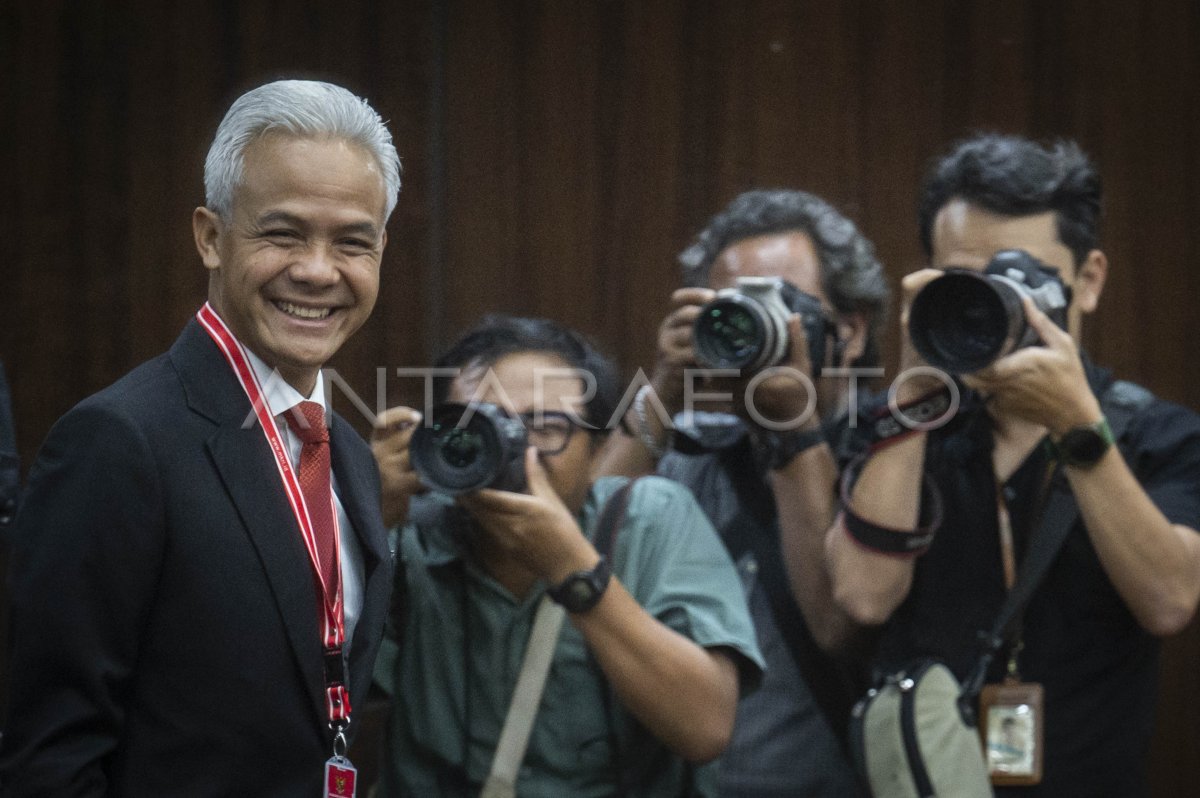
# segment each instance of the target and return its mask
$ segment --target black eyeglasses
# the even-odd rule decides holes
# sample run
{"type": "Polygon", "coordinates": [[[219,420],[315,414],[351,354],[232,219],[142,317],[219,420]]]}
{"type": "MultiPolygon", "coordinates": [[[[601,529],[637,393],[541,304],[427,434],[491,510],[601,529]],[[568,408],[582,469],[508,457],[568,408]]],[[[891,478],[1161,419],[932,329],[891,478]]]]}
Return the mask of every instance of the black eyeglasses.
{"type": "Polygon", "coordinates": [[[569,414],[559,411],[522,412],[517,417],[525,427],[528,441],[541,455],[554,455],[563,451],[567,446],[578,424],[569,414]]]}

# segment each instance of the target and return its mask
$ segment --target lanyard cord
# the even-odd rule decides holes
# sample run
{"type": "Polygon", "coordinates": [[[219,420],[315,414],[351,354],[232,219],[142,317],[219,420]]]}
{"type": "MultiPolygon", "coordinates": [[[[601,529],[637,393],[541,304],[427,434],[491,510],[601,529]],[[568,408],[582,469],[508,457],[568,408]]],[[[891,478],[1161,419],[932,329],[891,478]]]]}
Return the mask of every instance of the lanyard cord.
{"type": "MultiPolygon", "coordinates": [[[[284,442],[242,345],[207,302],[197,314],[197,320],[221,352],[247,396],[273,455],[284,491],[300,531],[321,597],[320,613],[325,683],[325,702],[330,728],[335,730],[335,754],[339,745],[345,746],[344,730],[349,725],[351,710],[349,693],[345,686],[344,663],[342,649],[345,637],[344,613],[341,580],[330,590],[322,576],[312,521],[284,442]]],[[[333,573],[339,573],[341,564],[340,540],[335,512],[334,517],[334,552],[333,573]]]]}
{"type": "MultiPolygon", "coordinates": [[[[1000,480],[996,477],[995,488],[1000,548],[1006,592],[1011,591],[1016,583],[1016,560],[1015,547],[1011,516],[1005,496],[1006,488],[1000,480]]],[[[1035,506],[1035,512],[1028,525],[1028,529],[1035,529],[1045,510],[1055,470],[1055,461],[1049,460],[1041,478],[1035,506]]],[[[1023,646],[1022,620],[1018,617],[1014,622],[1013,642],[1007,665],[1007,677],[1015,681],[1020,681],[1018,658],[1023,646]]]]}

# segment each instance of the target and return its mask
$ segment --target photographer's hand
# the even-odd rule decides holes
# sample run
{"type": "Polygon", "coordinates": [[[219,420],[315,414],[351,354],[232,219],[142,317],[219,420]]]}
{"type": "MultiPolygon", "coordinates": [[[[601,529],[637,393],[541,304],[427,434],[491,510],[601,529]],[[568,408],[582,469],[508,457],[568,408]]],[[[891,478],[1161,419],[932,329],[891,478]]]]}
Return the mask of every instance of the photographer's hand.
{"type": "Polygon", "coordinates": [[[517,562],[548,584],[557,584],[573,572],[594,567],[600,556],[584,536],[575,518],[551,485],[535,448],[529,447],[524,456],[529,493],[516,493],[491,489],[484,489],[459,497],[459,501],[478,521],[500,554],[517,562]]]}
{"type": "Polygon", "coordinates": [[[671,297],[671,310],[660,325],[657,341],[658,346],[655,369],[651,379],[651,385],[668,411],[673,414],[681,410],[684,397],[684,370],[697,367],[693,337],[693,327],[702,306],[715,297],[715,292],[708,288],[689,287],[675,290],[671,297]]]}
{"type": "MultiPolygon", "coordinates": [[[[901,286],[902,290],[900,324],[901,333],[900,376],[916,368],[929,368],[928,364],[913,346],[909,330],[909,320],[912,301],[917,294],[932,281],[945,275],[942,270],[933,268],[924,268],[906,275],[902,280],[901,286]]],[[[903,380],[898,386],[896,399],[901,404],[915,400],[945,385],[930,375],[917,375],[903,380]]]]}
{"type": "Polygon", "coordinates": [[[1047,428],[1055,438],[1074,427],[1097,422],[1102,416],[1099,402],[1089,387],[1078,348],[1071,336],[1040,311],[1029,297],[1023,300],[1026,319],[1042,339],[1044,346],[1026,347],[1000,359],[986,369],[963,378],[967,385],[990,396],[989,410],[996,419],[1017,418],[1047,428]]]}
{"type": "MultiPolygon", "coordinates": [[[[1144,629],[1154,635],[1175,634],[1190,622],[1200,601],[1200,536],[1189,526],[1170,521],[1135,476],[1117,446],[1111,446],[1097,463],[1082,468],[1067,464],[1063,470],[1077,502],[1082,520],[1102,567],[1126,605],[1144,629]]],[[[1046,345],[1027,347],[1005,357],[969,380],[992,395],[993,413],[1000,418],[1018,418],[1047,429],[1055,440],[1071,428],[1097,422],[1103,411],[1088,384],[1075,341],[1026,299],[1024,306],[1027,320],[1037,331],[1046,345]]]]}
{"type": "MultiPolygon", "coordinates": [[[[714,758],[727,744],[734,720],[738,693],[737,669],[730,655],[722,649],[708,650],[663,624],[639,605],[614,574],[597,604],[587,611],[567,616],[586,640],[622,706],[668,747],[690,761],[701,762],[714,758]]],[[[600,556],[584,536],[573,515],[554,490],[534,448],[528,448],[525,463],[530,494],[521,494],[485,489],[458,498],[482,526],[483,546],[490,550],[485,565],[495,573],[512,573],[496,559],[506,556],[548,585],[558,585],[574,572],[595,568],[600,556]]]]}
{"type": "Polygon", "coordinates": [[[404,523],[407,517],[409,502],[412,496],[425,490],[411,464],[409,453],[409,445],[413,432],[422,419],[421,413],[412,408],[400,406],[387,409],[377,417],[371,437],[370,445],[380,472],[381,484],[381,507],[384,523],[389,527],[404,523]]]}
{"type": "Polygon", "coordinates": [[[789,429],[814,429],[819,425],[820,417],[817,406],[817,396],[812,376],[813,368],[810,361],[808,341],[800,314],[792,313],[788,321],[789,343],[788,356],[774,368],[736,381],[732,390],[737,413],[755,426],[764,426],[764,421],[771,425],[787,423],[789,429]]]}
{"type": "Polygon", "coordinates": [[[685,376],[687,369],[696,367],[693,339],[693,326],[702,306],[715,296],[715,292],[705,288],[681,288],[673,292],[670,302],[671,308],[658,329],[656,363],[649,380],[651,391],[644,404],[644,416],[640,419],[632,405],[627,409],[622,427],[608,438],[593,464],[593,476],[618,475],[632,476],[654,472],[662,452],[670,443],[669,429],[659,411],[660,407],[666,412],[667,420],[683,407],[685,392],[685,376]]]}

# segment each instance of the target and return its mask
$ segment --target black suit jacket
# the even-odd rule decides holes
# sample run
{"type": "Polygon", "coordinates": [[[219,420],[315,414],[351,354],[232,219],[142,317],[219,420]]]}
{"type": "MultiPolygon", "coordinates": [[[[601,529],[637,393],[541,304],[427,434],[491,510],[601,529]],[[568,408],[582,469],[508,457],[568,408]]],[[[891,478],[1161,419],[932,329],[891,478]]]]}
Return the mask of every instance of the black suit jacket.
{"type": "MultiPolygon", "coordinates": [[[[54,426],[34,465],[16,529],[17,545],[10,578],[12,611],[10,701],[0,757],[0,791],[3,795],[236,796],[318,796],[332,741],[323,704],[323,673],[317,594],[307,555],[260,425],[246,426],[250,404],[218,349],[193,319],[168,353],[145,364],[73,409],[54,426]]],[[[379,506],[379,478],[368,447],[345,421],[335,416],[331,431],[332,462],[344,508],[359,538],[365,566],[364,603],[349,653],[351,704],[363,707],[388,602],[392,573],[379,506]]]]}

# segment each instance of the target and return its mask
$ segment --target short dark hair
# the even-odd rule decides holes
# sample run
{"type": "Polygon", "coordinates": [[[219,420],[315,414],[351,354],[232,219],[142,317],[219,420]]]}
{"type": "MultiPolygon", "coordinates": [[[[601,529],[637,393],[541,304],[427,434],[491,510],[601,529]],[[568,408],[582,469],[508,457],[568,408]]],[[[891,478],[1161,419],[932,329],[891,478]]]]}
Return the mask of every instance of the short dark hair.
{"type": "Polygon", "coordinates": [[[918,219],[921,243],[927,255],[932,255],[932,227],[938,212],[954,198],[960,198],[994,213],[1010,216],[1026,216],[1052,211],[1056,212],[1058,239],[1072,251],[1076,267],[1082,263],[1090,251],[1097,248],[1102,189],[1101,179],[1093,163],[1074,140],[1058,140],[1045,146],[1020,136],[982,133],[956,143],[949,152],[934,162],[923,185],[918,206],[918,219]]]}
{"type": "Polygon", "coordinates": [[[683,270],[683,283],[688,286],[707,286],[712,265],[723,250],[744,239],[765,235],[798,232],[807,234],[812,241],[821,264],[822,287],[833,306],[840,312],[864,312],[869,320],[867,350],[860,362],[873,362],[875,358],[875,332],[886,316],[889,288],[872,242],[861,233],[853,222],[822,198],[800,190],[780,189],[757,189],[742,193],[712,218],[678,258],[683,270]]]}
{"type": "MultiPolygon", "coordinates": [[[[592,375],[595,379],[595,393],[585,405],[585,419],[596,431],[604,433],[618,403],[618,383],[616,369],[588,337],[557,322],[543,318],[518,317],[501,314],[490,314],[463,334],[436,362],[437,367],[450,369],[489,368],[510,354],[536,353],[557,357],[569,367],[592,375]]],[[[436,403],[446,402],[454,376],[433,378],[433,398],[436,403]]]]}

